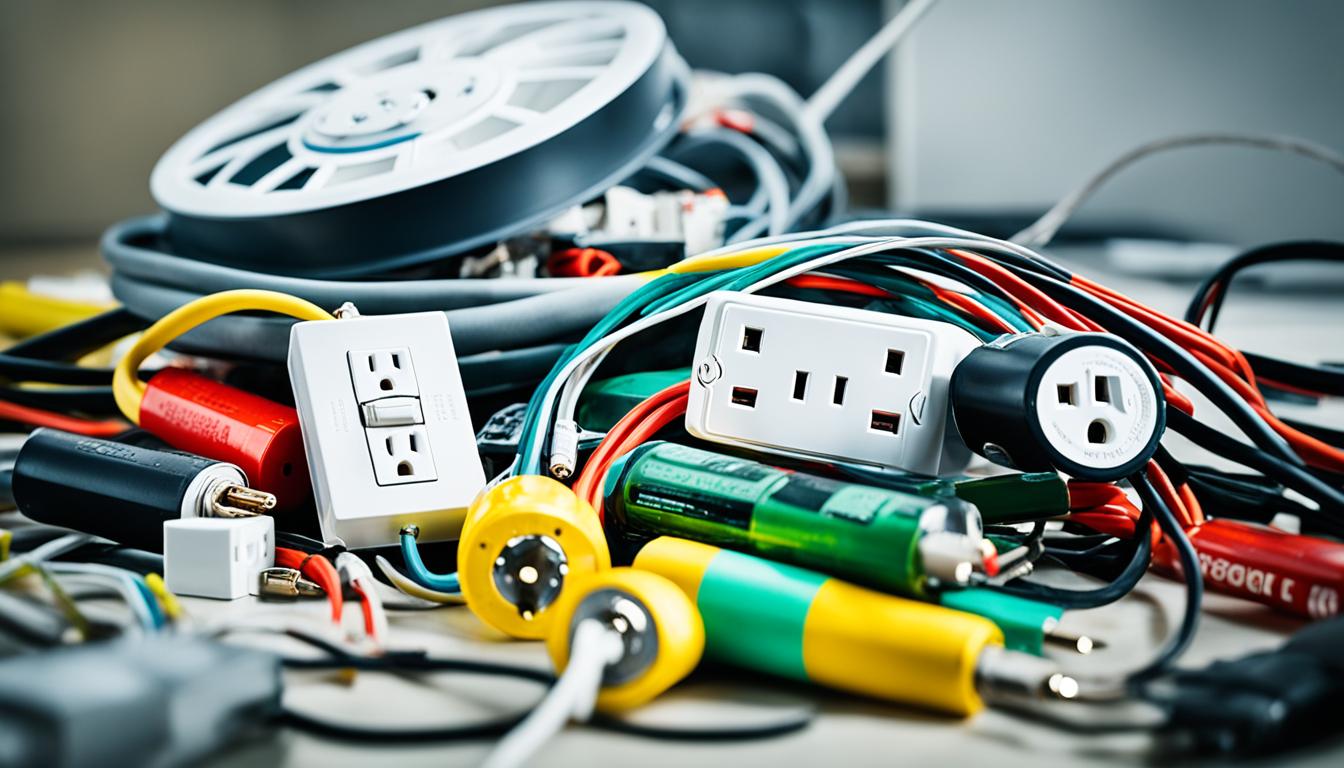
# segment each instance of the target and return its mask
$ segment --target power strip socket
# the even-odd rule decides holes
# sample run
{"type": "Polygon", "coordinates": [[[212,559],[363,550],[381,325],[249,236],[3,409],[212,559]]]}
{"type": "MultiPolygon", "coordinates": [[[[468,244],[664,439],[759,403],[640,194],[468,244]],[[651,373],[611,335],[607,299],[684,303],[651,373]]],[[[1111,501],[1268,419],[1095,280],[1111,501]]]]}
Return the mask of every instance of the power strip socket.
{"type": "Polygon", "coordinates": [[[949,426],[948,381],[957,363],[981,344],[972,335],[950,324],[843,307],[731,292],[710,295],[699,331],[686,420],[687,431],[701,439],[805,458],[846,461],[932,475],[959,472],[968,464],[971,455],[949,426]]]}
{"type": "Polygon", "coordinates": [[[456,540],[468,505],[486,483],[446,317],[442,313],[430,312],[297,323],[291,333],[288,362],[323,538],[356,549],[397,544],[401,526],[413,523],[419,527],[422,541],[456,540]]]}

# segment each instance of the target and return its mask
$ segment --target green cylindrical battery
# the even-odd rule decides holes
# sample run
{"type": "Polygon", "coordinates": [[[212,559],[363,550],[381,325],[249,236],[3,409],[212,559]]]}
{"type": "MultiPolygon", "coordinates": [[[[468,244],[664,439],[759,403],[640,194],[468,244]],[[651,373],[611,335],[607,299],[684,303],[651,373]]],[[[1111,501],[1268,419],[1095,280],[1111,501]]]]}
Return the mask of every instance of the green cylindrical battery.
{"type": "Polygon", "coordinates": [[[643,445],[616,462],[607,476],[606,508],[622,525],[648,534],[671,535],[740,550],[832,574],[885,591],[921,597],[925,595],[925,572],[919,548],[922,521],[928,516],[941,520],[967,516],[968,506],[956,498],[933,498],[782,470],[754,461],[713,453],[673,443],[655,442],[643,445]]]}

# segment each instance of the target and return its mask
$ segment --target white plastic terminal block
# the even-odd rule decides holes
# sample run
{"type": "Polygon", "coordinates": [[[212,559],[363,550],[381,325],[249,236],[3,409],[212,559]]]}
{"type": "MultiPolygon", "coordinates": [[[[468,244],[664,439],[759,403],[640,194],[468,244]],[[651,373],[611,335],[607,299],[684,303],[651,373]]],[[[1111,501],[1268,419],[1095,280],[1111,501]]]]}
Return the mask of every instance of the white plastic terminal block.
{"type": "Polygon", "coordinates": [[[274,521],[270,516],[225,519],[221,518],[200,517],[169,520],[164,523],[164,577],[167,588],[174,593],[186,596],[233,600],[255,593],[258,572],[274,565],[274,521]]]}
{"type": "Polygon", "coordinates": [[[950,324],[858,309],[731,292],[711,294],[698,335],[686,421],[689,433],[706,440],[806,458],[838,460],[928,474],[956,473],[964,469],[971,455],[950,427],[947,403],[948,381],[956,364],[980,344],[972,335],[950,324]]]}
{"type": "Polygon", "coordinates": [[[324,540],[356,549],[396,544],[401,526],[412,523],[420,527],[422,542],[457,539],[466,507],[485,482],[447,320],[442,313],[428,312],[297,323],[290,334],[289,367],[324,540]]]}

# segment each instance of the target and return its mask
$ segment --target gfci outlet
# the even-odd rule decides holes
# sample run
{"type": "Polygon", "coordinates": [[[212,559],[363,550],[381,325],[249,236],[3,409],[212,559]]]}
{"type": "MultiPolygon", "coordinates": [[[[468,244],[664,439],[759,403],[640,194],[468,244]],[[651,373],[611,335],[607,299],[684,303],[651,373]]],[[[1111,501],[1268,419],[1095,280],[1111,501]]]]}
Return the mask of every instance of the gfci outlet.
{"type": "Polygon", "coordinates": [[[956,364],[980,344],[971,334],[949,324],[856,309],[731,292],[711,294],[698,335],[686,422],[687,430],[701,439],[808,458],[840,460],[927,474],[946,474],[964,470],[970,455],[948,426],[948,381],[956,364]]]}
{"type": "Polygon", "coordinates": [[[429,312],[298,323],[292,329],[288,362],[324,540],[356,549],[396,544],[401,527],[413,523],[420,528],[422,541],[457,539],[467,505],[486,483],[447,322],[443,313],[429,312]]]}

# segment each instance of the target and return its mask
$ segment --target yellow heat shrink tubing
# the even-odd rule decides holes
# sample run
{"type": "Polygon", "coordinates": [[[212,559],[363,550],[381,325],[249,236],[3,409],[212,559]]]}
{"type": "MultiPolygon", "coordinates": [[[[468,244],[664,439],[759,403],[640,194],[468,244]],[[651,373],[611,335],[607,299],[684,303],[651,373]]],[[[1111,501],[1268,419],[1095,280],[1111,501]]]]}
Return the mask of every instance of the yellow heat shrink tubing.
{"type": "Polygon", "coordinates": [[[647,544],[636,557],[633,567],[663,576],[679,586],[698,608],[704,624],[706,657],[719,662],[961,716],[975,714],[989,698],[1069,698],[1076,694],[1077,683],[1059,672],[1053,661],[1003,648],[1003,635],[995,624],[982,617],[869,590],[807,570],[687,540],[663,536],[647,544]]]}

